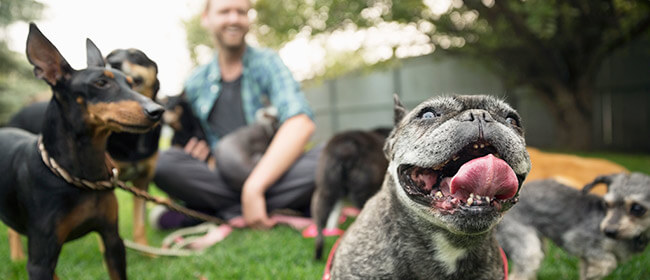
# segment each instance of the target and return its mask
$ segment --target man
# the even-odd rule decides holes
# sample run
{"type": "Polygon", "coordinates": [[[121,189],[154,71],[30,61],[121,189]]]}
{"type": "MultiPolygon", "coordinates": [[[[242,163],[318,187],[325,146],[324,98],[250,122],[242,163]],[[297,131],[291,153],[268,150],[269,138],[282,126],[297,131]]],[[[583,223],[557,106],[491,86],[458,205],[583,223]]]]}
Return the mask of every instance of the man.
{"type": "Polygon", "coordinates": [[[269,218],[268,211],[281,208],[307,209],[313,188],[314,173],[318,152],[316,148],[303,154],[305,146],[315,129],[311,111],[298,84],[277,54],[269,50],[254,48],[246,44],[244,38],[250,26],[248,14],[252,4],[247,0],[208,0],[201,19],[202,26],[207,29],[214,40],[217,52],[213,61],[197,68],[185,84],[185,95],[206,134],[207,141],[190,140],[184,150],[172,148],[161,154],[154,182],[172,197],[184,201],[187,206],[231,220],[241,215],[247,226],[259,229],[271,228],[275,223],[269,218]],[[278,118],[281,124],[265,153],[251,173],[241,189],[227,185],[216,171],[210,170],[204,162],[210,151],[223,136],[237,128],[253,122],[255,112],[264,106],[262,100],[267,100],[278,109],[278,118]]]}

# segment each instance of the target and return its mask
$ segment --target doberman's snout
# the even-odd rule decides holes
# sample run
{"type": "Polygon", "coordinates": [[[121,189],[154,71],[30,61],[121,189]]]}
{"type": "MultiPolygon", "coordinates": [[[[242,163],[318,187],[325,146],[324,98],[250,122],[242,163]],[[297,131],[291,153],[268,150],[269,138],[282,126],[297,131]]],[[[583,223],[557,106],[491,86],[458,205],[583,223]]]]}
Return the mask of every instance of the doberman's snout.
{"type": "Polygon", "coordinates": [[[150,120],[155,121],[159,121],[161,118],[164,112],[164,108],[161,106],[153,102],[149,102],[143,106],[144,113],[150,120]]]}

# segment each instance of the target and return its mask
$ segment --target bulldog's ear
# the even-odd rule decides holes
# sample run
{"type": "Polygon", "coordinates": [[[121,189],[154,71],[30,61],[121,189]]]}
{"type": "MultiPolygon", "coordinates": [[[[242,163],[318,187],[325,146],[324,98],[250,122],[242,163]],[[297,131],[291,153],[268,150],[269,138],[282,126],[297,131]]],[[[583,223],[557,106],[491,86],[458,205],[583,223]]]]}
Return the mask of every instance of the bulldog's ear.
{"type": "Polygon", "coordinates": [[[45,81],[51,86],[55,86],[60,80],[70,78],[74,70],[62,56],[55,46],[46,38],[34,23],[30,23],[26,46],[26,53],[28,60],[34,67],[34,73],[36,77],[45,81]]]}
{"type": "Polygon", "coordinates": [[[386,139],[383,149],[386,158],[390,161],[392,158],[392,152],[395,141],[395,133],[399,128],[399,124],[405,116],[407,112],[406,108],[401,103],[397,94],[393,94],[394,104],[394,129],[390,133],[386,139]]]}
{"type": "Polygon", "coordinates": [[[606,185],[607,191],[609,191],[609,187],[613,180],[613,177],[617,175],[616,174],[612,174],[610,175],[606,175],[600,176],[596,178],[590,183],[589,183],[582,188],[582,193],[585,194],[589,193],[591,189],[598,185],[598,184],[603,183],[606,185]]]}
{"type": "Polygon", "coordinates": [[[402,105],[397,94],[393,94],[394,102],[394,125],[397,126],[402,119],[403,119],[407,112],[406,108],[402,105]]]}
{"type": "Polygon", "coordinates": [[[100,51],[96,45],[89,39],[87,37],[86,41],[87,61],[87,66],[90,67],[99,67],[103,68],[105,67],[105,63],[102,55],[100,51]]]}

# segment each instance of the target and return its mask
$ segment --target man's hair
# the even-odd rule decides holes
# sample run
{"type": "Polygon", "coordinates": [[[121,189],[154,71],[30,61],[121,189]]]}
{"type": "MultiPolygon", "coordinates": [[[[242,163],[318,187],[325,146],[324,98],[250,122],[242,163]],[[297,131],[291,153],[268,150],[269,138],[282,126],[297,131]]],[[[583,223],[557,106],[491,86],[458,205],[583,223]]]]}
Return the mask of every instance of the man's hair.
{"type": "MultiPolygon", "coordinates": [[[[210,2],[211,4],[212,0],[206,0],[205,3],[205,4],[203,12],[204,14],[207,13],[210,7],[210,2]]],[[[252,7],[252,2],[251,0],[247,0],[249,4],[249,7],[253,8],[252,7]]]]}

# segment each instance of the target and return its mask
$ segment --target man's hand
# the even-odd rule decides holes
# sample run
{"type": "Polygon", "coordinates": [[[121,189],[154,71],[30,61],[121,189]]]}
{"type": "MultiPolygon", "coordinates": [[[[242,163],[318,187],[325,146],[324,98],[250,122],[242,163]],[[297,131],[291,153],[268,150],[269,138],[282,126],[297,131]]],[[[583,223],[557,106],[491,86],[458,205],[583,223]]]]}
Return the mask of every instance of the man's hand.
{"type": "Polygon", "coordinates": [[[288,119],[281,125],[266,151],[245,182],[242,191],[241,199],[243,216],[247,224],[254,228],[266,229],[271,227],[276,223],[270,219],[266,211],[266,201],[264,195],[267,189],[283,175],[304,151],[304,147],[316,127],[313,122],[307,115],[301,114],[288,119]]]}
{"type": "Polygon", "coordinates": [[[270,219],[266,211],[266,201],[263,193],[260,193],[251,188],[244,187],[242,194],[242,210],[244,219],[247,225],[252,228],[257,229],[267,229],[272,228],[276,223],[270,219]]]}
{"type": "Polygon", "coordinates": [[[210,148],[206,142],[202,140],[198,140],[196,137],[192,137],[187,143],[184,148],[184,151],[189,154],[193,157],[201,161],[206,161],[210,153],[210,148]]]}

